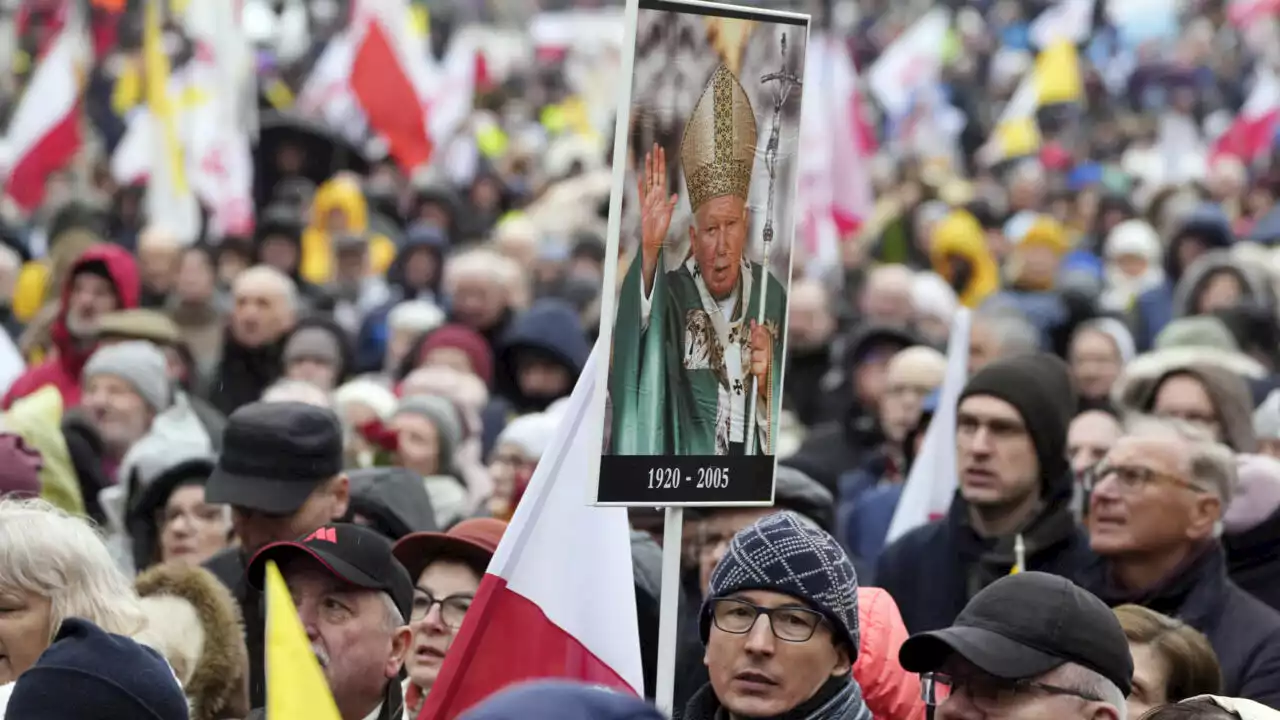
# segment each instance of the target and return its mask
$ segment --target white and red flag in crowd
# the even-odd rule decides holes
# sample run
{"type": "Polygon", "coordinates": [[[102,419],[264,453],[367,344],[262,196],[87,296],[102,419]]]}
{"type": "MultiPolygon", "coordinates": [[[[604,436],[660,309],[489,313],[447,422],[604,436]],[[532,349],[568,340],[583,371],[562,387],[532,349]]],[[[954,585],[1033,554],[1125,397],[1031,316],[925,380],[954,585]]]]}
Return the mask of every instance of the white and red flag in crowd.
{"type": "Polygon", "coordinates": [[[1246,163],[1250,163],[1271,148],[1280,122],[1280,81],[1275,72],[1260,65],[1256,71],[1255,82],[1246,103],[1229,127],[1214,143],[1209,153],[1210,163],[1222,156],[1232,156],[1240,159],[1246,163]]]}
{"type": "Polygon", "coordinates": [[[5,192],[25,211],[30,212],[39,206],[44,196],[46,179],[52,173],[67,166],[81,146],[80,115],[82,92],[91,56],[83,21],[76,2],[66,0],[62,5],[63,18],[57,33],[38,63],[11,119],[0,156],[0,177],[4,177],[5,192]]]}
{"type": "Polygon", "coordinates": [[[807,93],[801,120],[801,156],[799,160],[800,239],[806,259],[818,268],[834,267],[839,261],[839,245],[841,240],[857,230],[869,215],[874,202],[871,184],[870,159],[876,151],[874,131],[864,117],[856,69],[846,46],[839,38],[824,34],[813,34],[809,40],[804,82],[807,88],[821,88],[821,92],[807,93]]]}
{"type": "Polygon", "coordinates": [[[514,683],[537,678],[574,679],[644,696],[627,511],[623,508],[587,505],[592,456],[599,453],[599,411],[597,373],[608,365],[598,345],[575,386],[548,452],[544,454],[488,568],[475,599],[418,718],[422,720],[451,720],[492,694],[514,683]]]}
{"type": "Polygon", "coordinates": [[[968,361],[971,318],[968,309],[960,308],[953,319],[948,345],[947,366],[934,414],[926,430],[924,439],[904,485],[886,537],[886,545],[915,528],[944,516],[948,511],[957,487],[956,414],[959,397],[968,378],[968,361]]]}

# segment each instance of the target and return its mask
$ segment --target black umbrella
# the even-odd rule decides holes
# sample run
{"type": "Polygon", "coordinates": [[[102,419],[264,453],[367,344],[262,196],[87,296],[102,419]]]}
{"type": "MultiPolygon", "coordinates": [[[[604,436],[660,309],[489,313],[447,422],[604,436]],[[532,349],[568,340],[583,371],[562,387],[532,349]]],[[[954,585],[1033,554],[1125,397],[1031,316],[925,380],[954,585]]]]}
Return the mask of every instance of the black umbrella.
{"type": "Polygon", "coordinates": [[[302,162],[299,174],[319,185],[340,171],[348,170],[363,175],[369,171],[369,162],[362,150],[352,142],[318,121],[294,113],[266,112],[260,119],[258,140],[255,152],[255,190],[257,206],[261,208],[270,203],[277,184],[285,175],[278,166],[278,156],[282,149],[292,146],[299,150],[302,162]]]}

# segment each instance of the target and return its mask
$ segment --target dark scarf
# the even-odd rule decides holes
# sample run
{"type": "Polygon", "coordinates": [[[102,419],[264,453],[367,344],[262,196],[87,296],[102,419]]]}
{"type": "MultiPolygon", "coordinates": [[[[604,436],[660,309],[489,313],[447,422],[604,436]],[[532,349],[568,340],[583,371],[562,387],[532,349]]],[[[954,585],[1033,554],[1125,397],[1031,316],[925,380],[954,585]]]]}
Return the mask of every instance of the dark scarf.
{"type": "MultiPolygon", "coordinates": [[[[863,699],[860,685],[847,675],[830,678],[813,697],[789,711],[770,718],[761,718],[758,720],[872,720],[872,716],[863,699]]],[[[680,720],[729,720],[729,714],[722,706],[709,683],[701,688],[690,700],[680,720]]]]}
{"type": "Polygon", "coordinates": [[[1217,541],[1208,541],[1195,548],[1183,561],[1164,578],[1152,587],[1136,590],[1119,587],[1109,564],[1105,560],[1094,564],[1087,572],[1082,584],[1110,606],[1135,604],[1182,620],[1192,627],[1202,631],[1218,621],[1225,594],[1226,572],[1225,554],[1217,541]]]}
{"type": "MultiPolygon", "coordinates": [[[[1016,563],[1015,548],[1017,533],[999,537],[983,537],[972,527],[968,503],[957,493],[949,511],[949,518],[955,542],[954,546],[966,571],[966,598],[971,598],[996,580],[1009,574],[1016,563]]],[[[1046,499],[1040,509],[1020,530],[1023,541],[1025,563],[1030,567],[1032,559],[1066,542],[1075,534],[1077,525],[1069,507],[1070,491],[1068,487],[1066,494],[1058,492],[1046,499]]]]}
{"type": "Polygon", "coordinates": [[[209,398],[218,410],[228,416],[239,407],[258,400],[264,390],[277,380],[282,374],[282,354],[283,344],[280,340],[255,348],[250,348],[238,343],[228,328],[225,336],[222,359],[209,398]]]}

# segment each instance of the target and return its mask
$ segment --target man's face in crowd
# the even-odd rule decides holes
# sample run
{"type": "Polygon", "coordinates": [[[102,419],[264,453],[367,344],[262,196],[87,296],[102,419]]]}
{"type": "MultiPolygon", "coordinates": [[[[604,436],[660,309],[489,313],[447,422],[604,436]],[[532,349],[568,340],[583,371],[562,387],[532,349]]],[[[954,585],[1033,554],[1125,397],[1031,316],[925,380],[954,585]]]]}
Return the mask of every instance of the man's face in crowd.
{"type": "Polygon", "coordinates": [[[1087,522],[1092,550],[1102,556],[1160,553],[1210,536],[1214,525],[1221,513],[1220,503],[1212,493],[1202,492],[1195,488],[1186,443],[1179,438],[1166,437],[1127,436],[1120,439],[1106,456],[1103,467],[1114,471],[1097,477],[1091,493],[1087,522]]]}
{"type": "Polygon", "coordinates": [[[691,248],[704,283],[714,299],[721,300],[729,297],[738,284],[747,237],[748,226],[745,201],[735,196],[722,196],[707,201],[695,211],[694,220],[689,229],[691,248]]]}
{"type": "Polygon", "coordinates": [[[976,319],[971,326],[967,369],[970,377],[987,365],[999,357],[1001,351],[1000,340],[994,329],[989,325],[976,319]]]}
{"type": "Polygon", "coordinates": [[[160,240],[154,240],[148,243],[140,243],[138,251],[138,265],[142,281],[145,286],[155,292],[168,292],[173,286],[180,257],[180,248],[176,244],[160,240]]]}
{"type": "MultiPolygon", "coordinates": [[[[837,646],[831,628],[825,619],[819,622],[808,640],[801,642],[782,640],[775,636],[771,626],[784,633],[785,616],[767,617],[761,614],[745,634],[735,634],[721,630],[717,621],[712,621],[704,658],[715,694],[731,717],[744,718],[781,716],[813,697],[822,686],[833,677],[847,675],[852,668],[848,650],[837,646]]],[[[771,591],[756,590],[736,593],[729,597],[757,606],[771,609],[794,608],[799,610],[798,617],[811,608],[795,597],[771,591]]],[[[734,612],[751,612],[740,606],[734,612]]]]}
{"type": "Polygon", "coordinates": [[[295,540],[346,514],[349,503],[349,482],[345,476],[340,476],[318,486],[296,512],[286,515],[271,515],[242,507],[233,506],[232,520],[234,532],[245,552],[251,555],[269,543],[295,540]]]}
{"type": "Polygon", "coordinates": [[[411,288],[420,290],[431,286],[435,279],[438,269],[438,264],[435,256],[430,250],[424,249],[411,250],[405,260],[403,270],[405,283],[411,288]]]}
{"type": "Polygon", "coordinates": [[[484,332],[495,326],[500,320],[507,306],[507,293],[495,277],[474,275],[459,278],[455,284],[452,300],[452,311],[457,320],[477,331],[484,332]]]}
{"type": "Polygon", "coordinates": [[[89,272],[79,272],[74,275],[70,292],[64,321],[69,332],[74,338],[86,338],[94,333],[98,319],[103,314],[117,310],[119,305],[114,286],[110,281],[98,274],[89,272]]]}
{"type": "Polygon", "coordinates": [[[1090,399],[1106,398],[1121,370],[1121,358],[1113,341],[1103,331],[1087,330],[1077,334],[1069,350],[1069,359],[1071,371],[1080,395],[1090,399]]]}
{"type": "Polygon", "coordinates": [[[1181,270],[1185,271],[1191,264],[1208,250],[1208,244],[1198,236],[1185,236],[1175,242],[1176,257],[1181,270]]]}
{"type": "Polygon", "coordinates": [[[329,687],[341,711],[367,713],[378,701],[388,682],[398,675],[409,646],[410,632],[404,619],[392,616],[383,592],[353,587],[338,579],[314,558],[299,556],[284,562],[281,570],[313,650],[319,660],[329,687]]]}
{"type": "Polygon", "coordinates": [[[1117,419],[1109,413],[1093,410],[1079,414],[1070,424],[1067,437],[1068,455],[1073,473],[1078,477],[1105,457],[1121,433],[1121,427],[1117,419]]]}
{"type": "Polygon", "coordinates": [[[286,378],[307,382],[323,390],[330,391],[335,388],[337,379],[337,369],[329,360],[317,358],[303,357],[291,361],[286,368],[285,374],[286,378]]]}
{"type": "Polygon", "coordinates": [[[557,399],[568,394],[572,387],[572,379],[568,370],[561,364],[538,354],[525,353],[517,355],[517,379],[520,390],[526,397],[549,399],[557,399]]]}
{"type": "Polygon", "coordinates": [[[958,407],[956,437],[961,493],[965,500],[975,507],[1005,507],[1017,505],[1038,489],[1039,466],[1033,441],[1021,416],[1013,405],[991,396],[976,395],[965,398],[958,407]]]}
{"type": "Polygon", "coordinates": [[[425,476],[438,474],[441,470],[440,439],[437,427],[431,420],[416,413],[401,413],[392,419],[390,427],[397,435],[398,461],[405,467],[425,476]]]}
{"type": "MultiPolygon", "coordinates": [[[[1116,720],[1116,712],[1101,702],[1092,702],[1073,695],[1041,692],[1028,689],[1019,690],[1014,683],[988,674],[957,655],[953,655],[943,667],[943,672],[954,680],[950,692],[937,707],[936,720],[977,720],[981,719],[1058,720],[1069,718],[1116,720]]],[[[1055,677],[1060,670],[1054,670],[1031,681],[1072,689],[1066,679],[1055,677]]]]}
{"type": "Polygon", "coordinates": [[[946,366],[934,367],[928,361],[900,354],[890,361],[886,375],[886,388],[880,404],[880,417],[882,429],[889,440],[895,443],[901,443],[918,422],[921,414],[924,400],[941,382],[946,366]]]}
{"type": "Polygon", "coordinates": [[[886,390],[888,367],[894,355],[902,349],[900,345],[892,343],[879,343],[867,351],[861,360],[853,370],[855,399],[865,407],[871,409],[879,407],[886,390]]]}
{"type": "Polygon", "coordinates": [[[355,247],[344,247],[336,253],[337,260],[336,264],[335,281],[341,285],[359,284],[365,277],[367,269],[367,253],[366,248],[362,245],[355,247]]]}
{"type": "Polygon", "coordinates": [[[1028,282],[1041,286],[1051,286],[1055,281],[1059,265],[1059,257],[1052,249],[1040,246],[1031,246],[1018,249],[1018,255],[1022,263],[1021,270],[1021,276],[1028,282]]]}
{"type": "Polygon", "coordinates": [[[150,427],[154,412],[130,384],[121,378],[106,373],[89,377],[82,396],[82,405],[90,421],[101,436],[105,445],[115,451],[122,451],[129,448],[146,434],[150,427]]]}
{"type": "Polygon", "coordinates": [[[880,271],[873,271],[862,294],[860,305],[862,314],[867,321],[905,327],[915,314],[911,296],[911,281],[909,273],[887,268],[880,271]]]}
{"type": "Polygon", "coordinates": [[[297,267],[300,259],[300,248],[297,242],[284,235],[275,234],[265,237],[260,246],[260,259],[262,263],[272,267],[287,275],[291,275],[297,267]]]}
{"type": "Polygon", "coordinates": [[[737,532],[775,511],[773,508],[725,508],[714,510],[699,523],[697,542],[700,586],[703,597],[707,594],[712,573],[726,552],[730,541],[737,532]]]}
{"type": "Polygon", "coordinates": [[[819,350],[828,344],[835,329],[835,321],[830,311],[828,298],[825,290],[819,283],[801,280],[794,283],[789,303],[787,325],[789,349],[798,352],[819,350]]]}
{"type": "Polygon", "coordinates": [[[179,300],[195,305],[208,302],[212,297],[216,289],[216,279],[214,269],[208,256],[203,251],[194,250],[183,253],[178,270],[175,289],[179,300]]]}
{"type": "Polygon", "coordinates": [[[1158,389],[1152,408],[1152,413],[1160,417],[1176,418],[1198,426],[1211,433],[1216,440],[1223,441],[1223,431],[1212,400],[1203,383],[1193,376],[1183,374],[1168,376],[1158,389]]]}
{"type": "Polygon", "coordinates": [[[271,283],[252,280],[238,283],[234,295],[234,305],[230,320],[232,333],[237,342],[249,348],[261,347],[277,340],[287,331],[292,323],[287,299],[283,289],[271,283]]]}

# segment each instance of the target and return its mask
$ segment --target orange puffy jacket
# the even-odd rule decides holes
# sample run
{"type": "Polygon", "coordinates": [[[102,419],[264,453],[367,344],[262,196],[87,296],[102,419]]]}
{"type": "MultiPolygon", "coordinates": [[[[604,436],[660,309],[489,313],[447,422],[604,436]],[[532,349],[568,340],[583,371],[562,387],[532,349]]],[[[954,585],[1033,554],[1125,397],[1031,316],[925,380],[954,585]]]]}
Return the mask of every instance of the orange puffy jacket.
{"type": "Polygon", "coordinates": [[[921,687],[918,675],[905,671],[899,663],[898,653],[908,634],[897,604],[886,590],[870,587],[858,587],[858,613],[860,640],[859,655],[852,669],[852,674],[861,687],[866,704],[876,720],[924,720],[926,708],[921,697],[921,687]]]}

